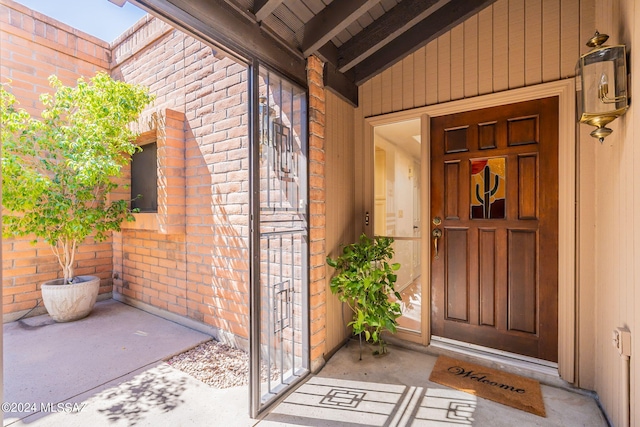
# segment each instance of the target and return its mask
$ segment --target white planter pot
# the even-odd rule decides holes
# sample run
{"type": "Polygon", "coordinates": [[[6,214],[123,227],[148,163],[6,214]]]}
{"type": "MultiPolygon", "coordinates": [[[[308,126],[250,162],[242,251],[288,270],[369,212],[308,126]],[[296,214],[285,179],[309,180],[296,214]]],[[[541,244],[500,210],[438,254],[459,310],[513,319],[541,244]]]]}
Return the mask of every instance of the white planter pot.
{"type": "Polygon", "coordinates": [[[63,284],[64,279],[58,279],[46,282],[41,286],[43,302],[50,316],[57,322],[67,322],[80,319],[86,317],[91,311],[96,301],[99,290],[100,282],[100,278],[95,276],[77,276],[74,283],[70,284],[63,284]]]}

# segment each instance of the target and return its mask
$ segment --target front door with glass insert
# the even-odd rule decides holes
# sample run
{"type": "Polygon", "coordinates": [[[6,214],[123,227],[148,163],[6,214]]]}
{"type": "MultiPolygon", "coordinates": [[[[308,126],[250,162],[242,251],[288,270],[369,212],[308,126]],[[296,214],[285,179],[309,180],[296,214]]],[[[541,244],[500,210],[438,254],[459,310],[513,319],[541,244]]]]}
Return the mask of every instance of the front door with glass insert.
{"type": "Polygon", "coordinates": [[[429,228],[432,241],[431,295],[432,299],[431,329],[432,335],[555,362],[558,357],[558,98],[548,98],[431,118],[431,223],[429,228]]]}

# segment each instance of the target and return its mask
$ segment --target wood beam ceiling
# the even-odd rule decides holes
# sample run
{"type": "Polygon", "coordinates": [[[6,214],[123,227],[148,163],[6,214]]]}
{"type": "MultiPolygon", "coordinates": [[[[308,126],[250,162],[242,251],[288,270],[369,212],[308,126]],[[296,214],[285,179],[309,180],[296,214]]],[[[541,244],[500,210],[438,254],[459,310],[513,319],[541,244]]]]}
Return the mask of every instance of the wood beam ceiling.
{"type": "Polygon", "coordinates": [[[339,0],[331,3],[313,18],[305,24],[302,50],[305,57],[312,54],[368,11],[372,7],[380,1],[378,0],[339,0]]]}
{"type": "Polygon", "coordinates": [[[359,85],[388,68],[404,57],[412,53],[486,7],[497,0],[464,0],[462,1],[452,1],[442,7],[370,55],[353,68],[355,75],[355,83],[359,85]]]}
{"type": "MultiPolygon", "coordinates": [[[[300,83],[306,82],[306,56],[316,55],[328,64],[325,68],[325,85],[353,104],[357,105],[357,85],[361,84],[491,4],[496,0],[334,0],[326,6],[319,0],[314,0],[317,7],[312,12],[306,8],[311,0],[255,0],[252,9],[243,8],[237,0],[127,0],[157,15],[201,39],[223,47],[246,59],[258,59],[300,83]],[[366,15],[369,24],[364,29],[356,31],[354,36],[344,41],[346,28],[353,34],[352,24],[366,15]],[[343,43],[332,43],[340,36],[343,43]]],[[[109,0],[116,3],[125,0],[109,0]]]]}
{"type": "Polygon", "coordinates": [[[347,41],[339,48],[337,68],[342,72],[349,70],[419,22],[423,20],[450,1],[451,0],[426,0],[422,1],[403,1],[375,21],[356,36],[347,41]]]}
{"type": "Polygon", "coordinates": [[[258,22],[262,21],[276,9],[284,0],[256,0],[254,6],[254,12],[256,19],[258,22]]]}

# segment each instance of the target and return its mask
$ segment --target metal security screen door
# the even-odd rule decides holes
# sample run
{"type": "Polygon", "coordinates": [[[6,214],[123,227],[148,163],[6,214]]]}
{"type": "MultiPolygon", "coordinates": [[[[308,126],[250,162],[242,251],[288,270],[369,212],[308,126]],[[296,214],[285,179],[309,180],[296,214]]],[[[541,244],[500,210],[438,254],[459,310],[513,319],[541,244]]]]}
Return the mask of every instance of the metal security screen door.
{"type": "Polygon", "coordinates": [[[307,100],[306,91],[261,66],[254,69],[252,86],[255,130],[252,163],[252,248],[251,359],[251,413],[254,417],[306,374],[309,366],[308,287],[308,261],[307,100]]]}

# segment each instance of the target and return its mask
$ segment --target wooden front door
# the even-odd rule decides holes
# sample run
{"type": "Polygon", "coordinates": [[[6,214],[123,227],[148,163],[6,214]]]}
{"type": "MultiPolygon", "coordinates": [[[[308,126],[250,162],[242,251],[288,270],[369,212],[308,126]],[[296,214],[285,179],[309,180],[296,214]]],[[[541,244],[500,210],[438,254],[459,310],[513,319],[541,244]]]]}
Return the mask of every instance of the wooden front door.
{"type": "Polygon", "coordinates": [[[554,97],[438,117],[431,118],[431,154],[432,324],[432,335],[556,362],[558,344],[558,100],[554,97]]]}

